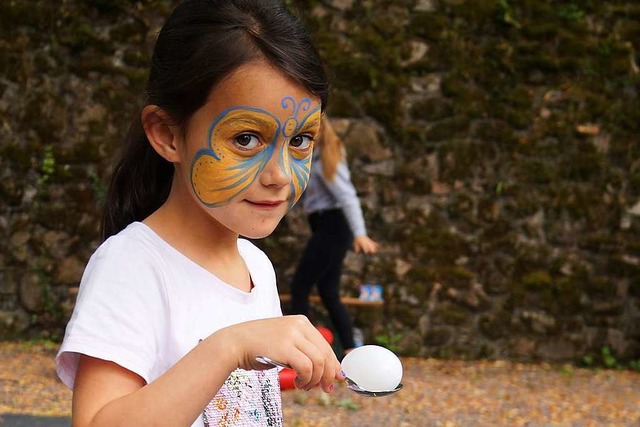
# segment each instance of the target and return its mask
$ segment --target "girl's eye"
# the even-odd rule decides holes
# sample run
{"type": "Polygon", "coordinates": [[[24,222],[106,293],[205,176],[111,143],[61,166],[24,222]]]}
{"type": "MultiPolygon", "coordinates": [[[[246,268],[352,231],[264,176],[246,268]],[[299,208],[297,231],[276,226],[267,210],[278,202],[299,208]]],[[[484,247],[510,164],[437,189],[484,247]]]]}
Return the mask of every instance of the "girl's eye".
{"type": "Polygon", "coordinates": [[[257,136],[250,134],[242,134],[235,137],[235,144],[241,149],[246,150],[250,150],[254,149],[259,146],[260,142],[259,138],[257,136]]]}
{"type": "Polygon", "coordinates": [[[290,141],[290,145],[298,149],[304,150],[310,147],[313,141],[312,137],[308,135],[300,135],[293,137],[290,141]]]}

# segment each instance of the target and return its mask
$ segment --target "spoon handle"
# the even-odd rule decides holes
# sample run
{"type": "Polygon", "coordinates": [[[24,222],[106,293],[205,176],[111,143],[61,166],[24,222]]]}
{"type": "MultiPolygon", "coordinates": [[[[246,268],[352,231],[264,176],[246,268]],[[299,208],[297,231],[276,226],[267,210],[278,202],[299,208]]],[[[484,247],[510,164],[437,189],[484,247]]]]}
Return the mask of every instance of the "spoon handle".
{"type": "Polygon", "coordinates": [[[292,369],[290,365],[277,361],[265,356],[256,356],[255,360],[263,364],[267,365],[271,365],[275,367],[278,367],[292,369]]]}
{"type": "MultiPolygon", "coordinates": [[[[290,365],[277,361],[265,356],[258,356],[254,359],[259,362],[266,365],[271,365],[277,367],[292,369],[290,365]]],[[[345,376],[344,378],[348,386],[360,388],[353,380],[345,376]]]]}

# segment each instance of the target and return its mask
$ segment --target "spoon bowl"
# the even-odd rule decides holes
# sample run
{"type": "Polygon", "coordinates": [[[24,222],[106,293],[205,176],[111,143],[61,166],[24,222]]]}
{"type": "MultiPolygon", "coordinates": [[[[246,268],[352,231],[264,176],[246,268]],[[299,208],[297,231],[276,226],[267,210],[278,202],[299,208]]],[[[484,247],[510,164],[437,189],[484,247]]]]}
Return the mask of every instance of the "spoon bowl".
{"type": "Polygon", "coordinates": [[[366,390],[357,385],[354,381],[347,377],[344,378],[347,384],[347,388],[356,393],[364,396],[371,397],[381,397],[398,392],[403,388],[403,384],[401,383],[392,390],[374,391],[366,390]]]}
{"type": "MultiPolygon", "coordinates": [[[[348,377],[345,376],[345,380],[348,389],[358,394],[369,397],[381,397],[398,392],[404,387],[402,383],[398,384],[398,386],[392,390],[376,391],[372,391],[366,390],[362,388],[354,381],[348,377]]],[[[263,364],[278,367],[292,369],[290,365],[274,360],[265,356],[257,356],[256,361],[263,364]]]]}

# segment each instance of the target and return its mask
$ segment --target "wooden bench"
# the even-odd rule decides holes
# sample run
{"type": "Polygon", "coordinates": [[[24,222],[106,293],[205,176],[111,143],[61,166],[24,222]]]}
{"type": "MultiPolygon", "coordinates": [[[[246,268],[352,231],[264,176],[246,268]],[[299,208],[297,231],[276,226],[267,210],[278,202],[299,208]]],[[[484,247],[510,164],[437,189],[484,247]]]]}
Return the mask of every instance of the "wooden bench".
{"type": "MultiPolygon", "coordinates": [[[[364,300],[354,297],[341,297],[341,302],[347,306],[368,307],[374,308],[375,307],[381,307],[385,304],[383,300],[364,300]]],[[[321,303],[321,298],[317,295],[309,295],[309,301],[315,303],[321,303]]],[[[281,302],[288,302],[292,299],[290,294],[280,294],[280,298],[281,302]]]]}

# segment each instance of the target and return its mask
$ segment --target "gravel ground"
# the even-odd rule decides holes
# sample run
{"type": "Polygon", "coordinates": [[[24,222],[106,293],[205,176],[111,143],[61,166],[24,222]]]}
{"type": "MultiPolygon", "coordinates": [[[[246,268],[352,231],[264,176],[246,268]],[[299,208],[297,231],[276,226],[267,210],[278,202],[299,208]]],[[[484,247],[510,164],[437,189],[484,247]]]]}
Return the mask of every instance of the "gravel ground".
{"type": "MultiPolygon", "coordinates": [[[[367,398],[352,393],[341,383],[330,396],[317,389],[308,392],[287,389],[282,393],[286,427],[345,426],[445,426],[450,427],[497,426],[557,427],[608,426],[625,427],[640,426],[640,373],[632,371],[580,369],[568,366],[532,365],[500,361],[482,362],[450,361],[404,358],[404,389],[397,394],[381,398],[367,398]]],[[[49,343],[27,343],[0,342],[0,413],[52,416],[69,416],[71,392],[56,378],[53,361],[57,346],[49,343]]]]}

